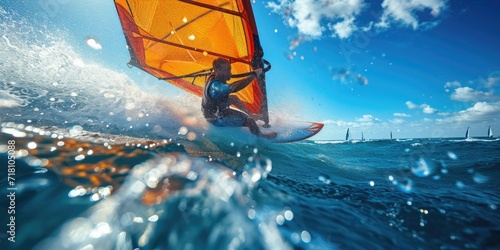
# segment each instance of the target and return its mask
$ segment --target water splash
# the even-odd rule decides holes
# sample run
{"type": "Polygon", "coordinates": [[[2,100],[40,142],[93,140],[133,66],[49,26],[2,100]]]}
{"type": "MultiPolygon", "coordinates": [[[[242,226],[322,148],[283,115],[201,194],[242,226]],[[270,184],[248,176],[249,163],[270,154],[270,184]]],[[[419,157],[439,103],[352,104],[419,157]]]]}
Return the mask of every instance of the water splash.
{"type": "MultiPolygon", "coordinates": [[[[258,181],[256,172],[261,171],[259,176],[266,176],[271,167],[270,161],[263,159],[255,159],[248,164],[246,177],[241,178],[250,182],[238,182],[234,172],[227,168],[181,154],[173,153],[154,158],[135,167],[123,186],[113,195],[90,208],[82,217],[72,219],[60,227],[56,238],[47,238],[37,245],[38,249],[48,248],[57,249],[80,249],[86,246],[91,246],[95,249],[114,249],[118,247],[132,248],[133,245],[146,249],[162,248],[167,249],[191,248],[200,249],[242,249],[288,249],[292,248],[281,238],[275,219],[251,207],[247,191],[252,188],[246,185],[258,181]],[[190,229],[186,231],[188,224],[190,229]]],[[[70,192],[70,197],[78,197],[86,191],[76,188],[70,192]]],[[[294,216],[288,210],[283,213],[286,220],[291,220],[294,216]]],[[[311,236],[304,232],[301,238],[304,242],[310,241],[311,236]]]]}

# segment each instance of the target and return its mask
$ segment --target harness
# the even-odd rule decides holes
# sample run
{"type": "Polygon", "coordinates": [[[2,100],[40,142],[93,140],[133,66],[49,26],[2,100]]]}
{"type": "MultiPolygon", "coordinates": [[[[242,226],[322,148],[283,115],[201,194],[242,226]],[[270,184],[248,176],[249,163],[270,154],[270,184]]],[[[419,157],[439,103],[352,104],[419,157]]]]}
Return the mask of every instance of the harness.
{"type": "Polygon", "coordinates": [[[201,110],[203,111],[204,117],[208,120],[206,121],[212,122],[219,118],[220,118],[224,117],[224,113],[223,111],[227,109],[224,104],[227,100],[227,98],[222,98],[218,100],[213,99],[210,94],[209,91],[211,86],[214,81],[214,75],[210,75],[208,79],[206,84],[204,88],[204,92],[202,100],[202,106],[201,110]]]}

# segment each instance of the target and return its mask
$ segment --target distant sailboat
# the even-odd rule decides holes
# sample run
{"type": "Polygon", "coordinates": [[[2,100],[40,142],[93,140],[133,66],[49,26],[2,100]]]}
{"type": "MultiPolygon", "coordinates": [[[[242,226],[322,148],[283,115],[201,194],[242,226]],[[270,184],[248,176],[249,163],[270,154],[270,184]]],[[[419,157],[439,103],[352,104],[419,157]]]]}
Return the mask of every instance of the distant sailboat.
{"type": "Polygon", "coordinates": [[[350,138],[350,134],[349,129],[348,127],[346,134],[345,140],[348,141],[350,138]]]}
{"type": "Polygon", "coordinates": [[[491,127],[492,126],[489,126],[488,131],[488,138],[493,138],[493,133],[491,127]]]}
{"type": "Polygon", "coordinates": [[[469,132],[470,134],[470,127],[468,127],[466,131],[465,137],[466,139],[470,139],[471,138],[469,132]]]}
{"type": "Polygon", "coordinates": [[[393,139],[392,130],[390,133],[390,139],[392,140],[393,139]]]}
{"type": "Polygon", "coordinates": [[[360,132],[362,133],[361,140],[364,141],[365,141],[365,139],[363,133],[364,132],[360,132]]]}

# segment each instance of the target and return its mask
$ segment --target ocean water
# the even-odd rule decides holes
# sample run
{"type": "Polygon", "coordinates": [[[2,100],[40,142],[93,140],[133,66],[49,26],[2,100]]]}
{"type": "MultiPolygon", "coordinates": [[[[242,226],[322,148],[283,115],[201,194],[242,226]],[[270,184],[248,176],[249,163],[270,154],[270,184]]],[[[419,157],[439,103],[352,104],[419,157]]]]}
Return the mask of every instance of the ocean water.
{"type": "MultiPolygon", "coordinates": [[[[307,141],[289,144],[271,144],[259,141],[252,145],[237,141],[208,150],[201,140],[155,140],[46,127],[38,128],[3,122],[0,147],[2,164],[7,163],[8,145],[16,145],[15,185],[9,186],[5,164],[0,184],[0,206],[9,207],[11,187],[15,187],[15,242],[8,241],[5,226],[1,239],[2,249],[225,249],[495,249],[500,245],[498,206],[500,202],[499,188],[500,140],[475,139],[469,140],[451,138],[359,141],[307,141]]],[[[2,225],[10,224],[7,216],[1,216],[2,225]]]]}
{"type": "MultiPolygon", "coordinates": [[[[125,73],[89,61],[58,32],[35,28],[28,21],[0,8],[0,59],[0,215],[0,249],[498,249],[500,245],[500,139],[427,138],[355,141],[307,141],[285,144],[272,144],[237,129],[213,129],[200,116],[198,99],[183,94],[165,97],[163,89],[146,91],[125,73]]],[[[271,117],[279,117],[279,112],[271,110],[271,117]]]]}

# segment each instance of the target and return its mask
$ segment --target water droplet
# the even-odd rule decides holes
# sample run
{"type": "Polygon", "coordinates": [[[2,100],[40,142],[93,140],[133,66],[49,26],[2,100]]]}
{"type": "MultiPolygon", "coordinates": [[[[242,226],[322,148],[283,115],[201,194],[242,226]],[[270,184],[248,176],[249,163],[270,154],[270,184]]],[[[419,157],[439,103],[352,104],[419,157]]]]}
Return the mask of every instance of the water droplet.
{"type": "Polygon", "coordinates": [[[447,154],[449,158],[453,160],[457,160],[457,158],[458,158],[456,154],[450,151],[448,151],[447,154]]]}
{"type": "Polygon", "coordinates": [[[425,177],[431,174],[433,167],[426,162],[423,158],[420,158],[412,167],[411,169],[412,173],[419,177],[425,177]]]}
{"type": "Polygon", "coordinates": [[[69,135],[75,136],[80,135],[82,133],[83,129],[81,126],[77,125],[76,125],[72,127],[69,132],[71,134],[69,135]]]}
{"type": "Polygon", "coordinates": [[[159,216],[155,214],[155,215],[150,216],[148,219],[148,221],[153,222],[154,222],[158,221],[159,217],[159,216]]]}
{"type": "Polygon", "coordinates": [[[38,146],[37,145],[35,142],[31,142],[27,144],[27,147],[30,149],[34,149],[38,146]]]}
{"type": "Polygon", "coordinates": [[[407,193],[411,191],[413,187],[413,183],[412,180],[408,179],[406,179],[397,183],[397,185],[398,189],[402,191],[407,193]]]}
{"type": "Polygon", "coordinates": [[[98,42],[93,38],[88,38],[86,41],[87,45],[93,49],[97,50],[101,50],[102,48],[101,44],[98,42]]]}
{"type": "Polygon", "coordinates": [[[331,183],[330,176],[325,174],[323,174],[319,176],[318,179],[320,181],[326,184],[330,184],[331,183]]]}
{"type": "Polygon", "coordinates": [[[276,218],[276,223],[279,225],[283,225],[285,220],[284,219],[283,215],[278,215],[276,218]]]}
{"type": "Polygon", "coordinates": [[[302,230],[301,237],[302,241],[306,243],[309,243],[311,240],[311,236],[309,232],[304,230],[303,232],[302,230]]]}
{"type": "Polygon", "coordinates": [[[179,128],[179,130],[178,134],[182,135],[186,135],[188,132],[188,128],[184,126],[183,126],[179,128]]]}
{"type": "Polygon", "coordinates": [[[473,177],[474,182],[482,184],[483,183],[484,183],[488,182],[489,178],[489,177],[479,173],[475,173],[473,177]]]}

